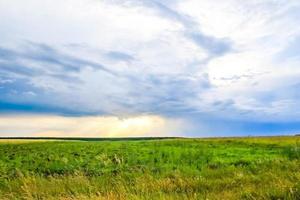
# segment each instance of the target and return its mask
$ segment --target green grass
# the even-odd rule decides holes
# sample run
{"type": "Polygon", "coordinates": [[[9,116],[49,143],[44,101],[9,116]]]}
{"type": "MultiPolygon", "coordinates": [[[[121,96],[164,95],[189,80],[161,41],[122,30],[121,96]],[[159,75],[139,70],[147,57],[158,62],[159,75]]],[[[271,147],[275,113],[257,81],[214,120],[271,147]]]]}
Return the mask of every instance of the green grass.
{"type": "Polygon", "coordinates": [[[44,140],[32,142],[31,140],[0,140],[0,199],[300,199],[300,137],[268,137],[263,138],[230,138],[208,139],[174,139],[152,140],[80,141],[50,141],[44,140]]]}

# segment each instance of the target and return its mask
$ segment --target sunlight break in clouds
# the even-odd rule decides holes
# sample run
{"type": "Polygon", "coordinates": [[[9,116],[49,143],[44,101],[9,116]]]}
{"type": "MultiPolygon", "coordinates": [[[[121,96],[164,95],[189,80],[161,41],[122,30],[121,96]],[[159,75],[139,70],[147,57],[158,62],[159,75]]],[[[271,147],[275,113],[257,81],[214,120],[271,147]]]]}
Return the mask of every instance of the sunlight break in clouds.
{"type": "Polygon", "coordinates": [[[74,120],[78,117],[107,116],[114,118],[131,118],[135,116],[157,116],[163,119],[178,119],[189,122],[189,132],[180,132],[181,135],[194,136],[278,134],[300,132],[300,84],[300,2],[296,0],[275,0],[253,1],[229,0],[160,0],[68,0],[64,1],[52,0],[30,0],[26,1],[12,0],[1,0],[0,6],[0,113],[4,118],[7,114],[20,115],[63,116],[74,120]]]}
{"type": "Polygon", "coordinates": [[[161,136],[179,136],[180,132],[187,128],[187,125],[184,121],[164,118],[157,116],[141,116],[121,119],[116,117],[72,117],[50,116],[2,116],[0,119],[0,132],[1,136],[9,137],[10,136],[24,136],[24,135],[32,137],[34,136],[39,137],[132,137],[137,136],[142,137],[146,136],[150,137],[161,136]]]}

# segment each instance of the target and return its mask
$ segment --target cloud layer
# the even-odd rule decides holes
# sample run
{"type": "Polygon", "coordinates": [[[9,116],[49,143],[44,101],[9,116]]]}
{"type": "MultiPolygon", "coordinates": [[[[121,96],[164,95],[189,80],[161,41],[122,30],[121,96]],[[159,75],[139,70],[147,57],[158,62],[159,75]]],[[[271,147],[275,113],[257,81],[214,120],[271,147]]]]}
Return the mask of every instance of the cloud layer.
{"type": "Polygon", "coordinates": [[[296,0],[285,1],[281,0],[252,1],[228,0],[224,1],[194,0],[181,1],[129,0],[100,1],[96,0],[39,1],[31,0],[24,2],[13,0],[2,0],[0,6],[0,110],[3,115],[21,113],[48,115],[60,115],[72,117],[94,116],[131,118],[152,115],[170,119],[179,119],[190,122],[193,127],[187,135],[199,136],[206,135],[235,134],[288,133],[300,131],[300,113],[297,109],[300,105],[300,47],[300,3],[296,0]]]}
{"type": "Polygon", "coordinates": [[[19,116],[7,115],[0,117],[0,135],[7,137],[21,137],[25,136],[36,137],[140,137],[171,136],[181,136],[180,133],[186,131],[187,125],[183,120],[177,119],[169,119],[158,116],[145,116],[133,117],[124,119],[115,117],[69,117],[57,116],[35,115],[23,115],[19,116]]]}

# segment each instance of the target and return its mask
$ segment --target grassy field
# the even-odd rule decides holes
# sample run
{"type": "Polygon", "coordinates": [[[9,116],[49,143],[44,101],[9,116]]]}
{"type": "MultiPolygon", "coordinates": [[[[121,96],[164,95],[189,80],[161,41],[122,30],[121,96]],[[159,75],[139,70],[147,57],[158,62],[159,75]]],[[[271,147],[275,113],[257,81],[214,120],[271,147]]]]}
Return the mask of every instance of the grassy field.
{"type": "Polygon", "coordinates": [[[170,139],[150,140],[80,141],[14,140],[0,140],[0,199],[300,199],[300,137],[266,137],[264,138],[230,138],[208,139],[170,139]]]}

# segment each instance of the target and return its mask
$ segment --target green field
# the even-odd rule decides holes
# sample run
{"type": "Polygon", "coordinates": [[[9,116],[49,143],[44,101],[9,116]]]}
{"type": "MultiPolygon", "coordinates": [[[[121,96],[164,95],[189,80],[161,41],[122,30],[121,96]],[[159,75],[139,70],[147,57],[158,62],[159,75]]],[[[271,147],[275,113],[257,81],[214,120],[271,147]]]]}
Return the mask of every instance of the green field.
{"type": "Polygon", "coordinates": [[[230,138],[208,139],[154,139],[103,141],[79,141],[15,140],[0,140],[0,199],[151,199],[300,199],[300,137],[264,137],[260,138],[230,138]]]}

